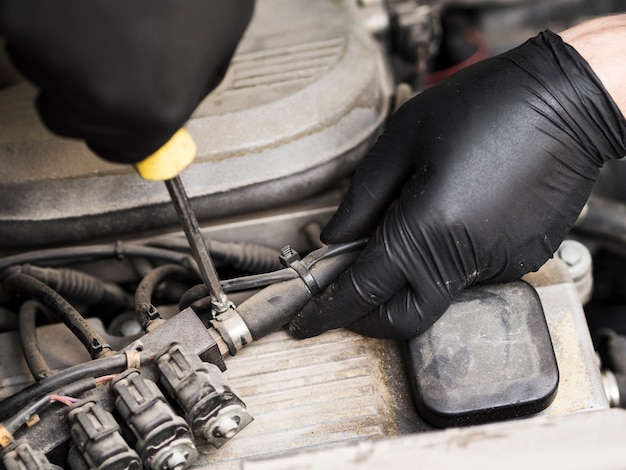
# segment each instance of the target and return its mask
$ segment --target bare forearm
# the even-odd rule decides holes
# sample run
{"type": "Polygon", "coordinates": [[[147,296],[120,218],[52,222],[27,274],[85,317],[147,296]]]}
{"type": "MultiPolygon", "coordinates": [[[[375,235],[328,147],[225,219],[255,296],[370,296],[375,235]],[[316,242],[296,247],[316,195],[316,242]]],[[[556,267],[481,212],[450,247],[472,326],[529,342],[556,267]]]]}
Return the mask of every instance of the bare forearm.
{"type": "Polygon", "coordinates": [[[599,78],[623,114],[626,115],[626,14],[620,14],[590,20],[559,33],[563,40],[576,49],[579,54],[586,60],[599,78]]]}

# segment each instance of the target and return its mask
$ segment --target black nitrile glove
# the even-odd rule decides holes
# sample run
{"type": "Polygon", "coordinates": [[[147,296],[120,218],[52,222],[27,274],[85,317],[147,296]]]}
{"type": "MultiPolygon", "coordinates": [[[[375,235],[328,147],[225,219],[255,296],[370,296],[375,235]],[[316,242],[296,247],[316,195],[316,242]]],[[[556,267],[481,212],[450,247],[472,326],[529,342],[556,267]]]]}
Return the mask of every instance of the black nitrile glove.
{"type": "Polygon", "coordinates": [[[354,175],[347,195],[321,236],[326,243],[333,244],[370,236],[370,241],[355,263],[318,298],[308,304],[289,326],[296,338],[311,337],[331,328],[346,326],[361,334],[377,337],[410,338],[425,331],[439,318],[459,291],[479,281],[509,281],[537,269],[550,257],[571,228],[585,202],[604,161],[625,156],[626,120],[584,59],[554,33],[546,32],[513,50],[468,68],[416,97],[402,107],[354,175]]]}
{"type": "Polygon", "coordinates": [[[6,36],[8,52],[20,71],[40,88],[37,106],[43,120],[51,130],[62,135],[82,139],[101,157],[115,162],[136,163],[156,151],[179,129],[199,103],[222,79],[237,44],[252,14],[253,0],[54,0],[0,0],[0,31],[6,36]]]}

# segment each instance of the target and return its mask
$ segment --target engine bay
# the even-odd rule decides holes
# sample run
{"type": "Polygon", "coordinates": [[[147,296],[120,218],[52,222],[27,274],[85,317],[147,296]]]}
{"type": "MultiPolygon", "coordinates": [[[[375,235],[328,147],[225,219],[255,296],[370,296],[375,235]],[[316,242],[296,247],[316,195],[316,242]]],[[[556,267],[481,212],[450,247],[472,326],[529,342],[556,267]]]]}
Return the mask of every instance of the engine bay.
{"type": "Polygon", "coordinates": [[[588,468],[589,461],[574,456],[593,447],[607,460],[592,460],[595,468],[609,468],[625,456],[612,439],[626,423],[626,324],[623,320],[626,216],[622,160],[606,166],[572,233],[543,268],[513,283],[468,288],[428,333],[407,342],[367,338],[340,328],[306,340],[295,340],[284,327],[314,295],[327,286],[356,258],[366,241],[326,247],[318,235],[340,203],[350,175],[398,106],[411,96],[465,65],[514,46],[544,28],[559,29],[591,16],[626,10],[626,2],[507,0],[356,0],[352,1],[258,0],[254,17],[221,85],[201,103],[186,127],[198,145],[198,159],[181,175],[200,223],[200,230],[232,307],[219,312],[204,284],[164,186],[144,181],[130,169],[98,160],[83,144],[54,136],[41,125],[31,103],[36,90],[18,78],[4,79],[0,94],[0,179],[0,456],[5,469],[149,469],[379,468],[385,458],[400,466],[411,458],[454,465],[502,466],[506,452],[525,463],[536,462],[523,443],[532,442],[540,454],[560,458],[563,468],[588,468]],[[547,442],[565,435],[569,443],[547,442]]]}

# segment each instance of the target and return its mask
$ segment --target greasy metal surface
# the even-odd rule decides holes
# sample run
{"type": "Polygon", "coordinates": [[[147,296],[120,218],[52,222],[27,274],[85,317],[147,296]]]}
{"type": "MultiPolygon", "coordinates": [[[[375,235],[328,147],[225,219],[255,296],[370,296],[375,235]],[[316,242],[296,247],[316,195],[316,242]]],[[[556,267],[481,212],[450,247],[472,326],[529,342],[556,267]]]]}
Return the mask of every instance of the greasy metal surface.
{"type": "Polygon", "coordinates": [[[609,408],[608,401],[602,382],[601,374],[576,286],[572,281],[565,264],[561,260],[551,259],[538,272],[527,275],[523,278],[535,287],[543,306],[559,369],[560,379],[556,397],[552,404],[542,413],[552,416],[584,411],[609,408]]]}
{"type": "MultiPolygon", "coordinates": [[[[214,341],[193,310],[189,308],[184,310],[172,318],[165,324],[133,342],[131,348],[146,350],[158,350],[175,341],[182,341],[186,347],[200,355],[203,360],[218,359],[214,341]]],[[[90,357],[84,346],[69,331],[63,324],[52,324],[37,328],[37,335],[42,352],[51,369],[60,370],[76,364],[89,361],[90,357]]],[[[15,332],[0,333],[0,399],[4,398],[34,381],[22,356],[19,335],[15,332]]],[[[122,350],[132,339],[108,335],[99,319],[88,319],[93,326],[115,350],[122,350]]],[[[220,365],[218,361],[214,360],[216,364],[220,365]]]]}
{"type": "Polygon", "coordinates": [[[233,388],[244,401],[255,419],[251,424],[221,449],[200,448],[200,462],[195,469],[210,464],[211,468],[222,469],[239,468],[238,460],[253,456],[268,456],[292,450],[366,439],[374,439],[398,434],[398,411],[394,406],[390,377],[383,373],[385,356],[383,342],[361,337],[347,331],[337,330],[309,340],[296,341],[283,331],[275,333],[255,343],[227,361],[228,369],[225,374],[233,388]]]}
{"type": "Polygon", "coordinates": [[[459,428],[425,434],[406,436],[374,442],[361,442],[333,449],[305,452],[276,459],[243,462],[239,468],[243,470],[319,470],[323,469],[370,470],[405,468],[436,469],[502,469],[513,470],[542,469],[585,470],[589,469],[604,470],[623,468],[626,460],[626,447],[623,443],[623,431],[626,426],[626,411],[614,409],[597,412],[551,418],[542,417],[467,428],[459,428]]]}
{"type": "MultiPolygon", "coordinates": [[[[359,21],[355,1],[259,0],[252,22],[242,41],[222,84],[199,107],[187,126],[198,147],[197,161],[181,175],[199,217],[208,218],[273,206],[310,195],[350,172],[375,138],[389,112],[389,100],[392,91],[391,80],[380,49],[359,21]]],[[[146,229],[175,223],[175,215],[163,186],[141,180],[131,168],[109,164],[96,158],[81,143],[55,137],[43,128],[32,106],[33,90],[24,84],[0,91],[0,164],[5,169],[0,177],[0,235],[4,246],[73,240],[146,229]],[[32,222],[39,222],[37,230],[32,230],[32,222]]]]}
{"type": "MultiPolygon", "coordinates": [[[[415,414],[404,369],[402,349],[397,343],[364,338],[343,330],[336,330],[305,341],[295,340],[283,331],[272,334],[242,350],[237,356],[228,358],[226,375],[235,391],[244,401],[256,420],[219,451],[207,445],[201,447],[198,468],[211,464],[212,469],[240,469],[244,462],[263,457],[277,457],[300,450],[344,445],[357,441],[369,441],[396,435],[430,430],[415,414]]],[[[542,301],[560,371],[560,383],[554,403],[542,414],[551,419],[566,414],[604,408],[608,406],[575,287],[561,262],[551,261],[538,272],[526,278],[534,285],[542,301]]],[[[39,328],[38,335],[51,366],[57,368],[88,359],[88,354],[63,326],[55,325],[39,328]]],[[[30,378],[20,353],[16,335],[5,333],[0,336],[1,378],[0,398],[7,395],[30,378]]],[[[509,423],[510,429],[525,426],[526,419],[509,423]]],[[[457,431],[446,435],[466,439],[464,431],[457,431]]]]}

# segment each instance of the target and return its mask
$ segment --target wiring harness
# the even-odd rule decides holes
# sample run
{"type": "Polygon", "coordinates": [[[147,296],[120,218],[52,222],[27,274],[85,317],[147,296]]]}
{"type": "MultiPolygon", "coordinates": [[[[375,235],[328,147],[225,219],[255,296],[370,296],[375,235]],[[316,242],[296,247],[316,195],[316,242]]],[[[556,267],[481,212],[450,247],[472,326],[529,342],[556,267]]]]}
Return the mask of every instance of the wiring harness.
{"type": "Polygon", "coordinates": [[[225,358],[254,341],[285,325],[313,297],[337,277],[354,259],[366,241],[318,249],[301,258],[290,246],[279,251],[256,244],[206,242],[219,270],[227,274],[221,288],[239,304],[223,314],[214,312],[208,289],[201,283],[197,267],[185,241],[178,235],[138,242],[102,244],[39,250],[0,257],[0,328],[7,334],[19,334],[23,355],[34,382],[0,401],[0,456],[4,468],[126,468],[183,469],[196,460],[198,440],[219,448],[253,420],[245,405],[224,378],[225,358]],[[58,370],[46,357],[46,349],[55,345],[41,345],[36,334],[40,325],[61,322],[84,346],[91,360],[58,370]],[[185,336],[185,348],[176,342],[185,336]]]}

